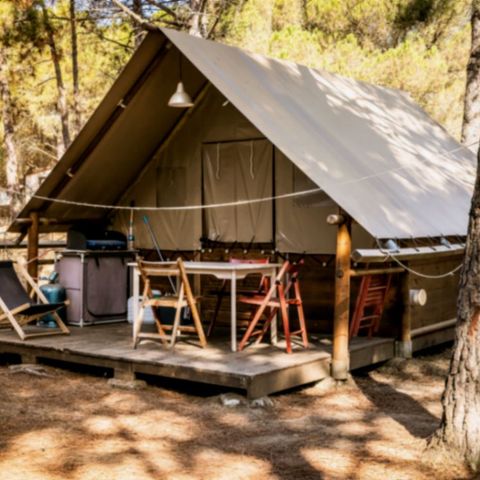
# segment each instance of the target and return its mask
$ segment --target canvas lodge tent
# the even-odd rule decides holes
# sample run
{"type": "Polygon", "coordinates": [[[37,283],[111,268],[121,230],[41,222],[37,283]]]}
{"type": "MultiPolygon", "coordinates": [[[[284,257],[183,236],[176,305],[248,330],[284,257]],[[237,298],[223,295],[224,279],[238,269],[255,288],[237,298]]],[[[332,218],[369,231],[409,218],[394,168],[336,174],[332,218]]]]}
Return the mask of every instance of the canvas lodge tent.
{"type": "Polygon", "coordinates": [[[81,132],[12,225],[10,231],[29,234],[30,254],[33,259],[39,232],[64,231],[79,221],[107,222],[114,228],[127,232],[130,212],[113,207],[177,207],[228,204],[219,208],[152,210],[134,213],[135,248],[146,250],[154,248],[142,217],[147,214],[162,249],[172,258],[178,251],[188,258],[226,260],[231,255],[242,255],[305,258],[302,286],[307,320],[313,336],[331,335],[333,340],[333,376],[343,379],[348,371],[348,321],[356,302],[360,279],[368,272],[392,273],[392,286],[378,336],[394,339],[387,347],[365,352],[367,364],[394,356],[395,340],[398,351],[408,356],[414,350],[452,338],[458,276],[454,271],[461,261],[476,164],[474,155],[458,143],[403,92],[366,84],[289,62],[269,58],[167,29],[149,33],[81,132]],[[194,101],[191,108],[171,108],[167,104],[180,78],[194,101]],[[410,303],[411,290],[425,289],[429,299],[423,308],[410,303]],[[263,199],[237,206],[234,202],[263,199]]]}

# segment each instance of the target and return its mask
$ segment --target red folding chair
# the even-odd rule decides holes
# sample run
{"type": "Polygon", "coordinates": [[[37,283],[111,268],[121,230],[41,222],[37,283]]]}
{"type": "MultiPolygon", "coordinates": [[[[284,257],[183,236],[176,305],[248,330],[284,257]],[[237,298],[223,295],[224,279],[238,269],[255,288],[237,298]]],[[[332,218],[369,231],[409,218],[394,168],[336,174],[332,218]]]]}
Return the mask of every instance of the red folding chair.
{"type": "Polygon", "coordinates": [[[366,330],[369,339],[379,330],[380,322],[385,306],[385,302],[391,283],[391,275],[365,275],[362,279],[354,311],[352,317],[349,334],[350,338],[358,335],[360,330],[366,330]]]}
{"type": "Polygon", "coordinates": [[[265,334],[271,326],[273,320],[279,311],[281,312],[282,321],[286,344],[286,349],[287,353],[292,353],[291,337],[295,335],[300,335],[305,348],[308,348],[308,339],[299,282],[298,280],[299,266],[303,264],[303,261],[296,264],[285,261],[276,277],[275,284],[271,286],[265,294],[257,294],[253,296],[239,296],[238,302],[258,307],[254,311],[247,329],[239,345],[239,350],[242,350],[252,337],[257,337],[255,344],[261,342],[265,334]],[[290,332],[289,311],[290,305],[296,307],[300,329],[294,332],[290,332]],[[259,324],[263,318],[263,324],[259,324]],[[288,296],[292,293],[291,297],[288,296]]]}
{"type": "MultiPolygon", "coordinates": [[[[216,325],[220,309],[225,296],[229,295],[229,292],[227,288],[229,282],[225,279],[221,285],[220,289],[211,293],[216,294],[217,299],[213,315],[207,330],[207,337],[210,337],[216,325]]],[[[237,295],[251,296],[265,292],[266,293],[269,287],[269,277],[262,275],[259,284],[257,288],[248,290],[244,289],[237,290],[237,295]]],[[[248,259],[230,258],[228,262],[236,264],[269,264],[269,258],[268,258],[254,259],[248,259]]]]}

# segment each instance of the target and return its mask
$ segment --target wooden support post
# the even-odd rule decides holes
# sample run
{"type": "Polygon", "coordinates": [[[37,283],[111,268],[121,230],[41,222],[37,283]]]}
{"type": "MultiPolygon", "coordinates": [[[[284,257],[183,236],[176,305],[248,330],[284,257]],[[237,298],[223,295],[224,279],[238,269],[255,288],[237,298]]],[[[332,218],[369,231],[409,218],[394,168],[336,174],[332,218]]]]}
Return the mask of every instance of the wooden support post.
{"type": "Polygon", "coordinates": [[[410,273],[405,272],[402,277],[402,299],[403,303],[402,324],[401,340],[397,342],[396,355],[402,358],[412,358],[412,346],[411,323],[411,311],[412,309],[410,300],[411,278],[410,273]]]}
{"type": "Polygon", "coordinates": [[[119,365],[117,369],[116,367],[114,370],[114,378],[117,380],[127,382],[133,382],[137,379],[136,378],[135,372],[132,365],[128,364],[126,365],[119,365]]]}
{"type": "Polygon", "coordinates": [[[36,364],[37,362],[37,358],[35,354],[30,352],[26,352],[21,354],[21,363],[26,364],[36,364]]]}
{"type": "Polygon", "coordinates": [[[146,387],[146,382],[142,380],[137,380],[136,375],[133,364],[126,364],[115,362],[114,373],[114,377],[108,380],[108,384],[113,387],[116,388],[131,390],[135,390],[142,389],[146,387]]]}
{"type": "Polygon", "coordinates": [[[31,223],[28,228],[28,235],[27,256],[28,266],[27,270],[31,277],[36,281],[38,281],[38,261],[37,259],[38,255],[39,233],[39,219],[38,212],[31,212],[30,217],[31,223]]]}
{"type": "Polygon", "coordinates": [[[337,380],[343,380],[347,379],[349,370],[349,317],[350,291],[350,272],[351,240],[351,220],[342,212],[339,214],[345,217],[345,221],[337,226],[337,238],[335,266],[335,302],[334,311],[333,344],[332,373],[333,378],[337,380]]]}
{"type": "MultiPolygon", "coordinates": [[[[195,275],[193,278],[193,288],[194,296],[198,298],[201,297],[201,275],[195,275]]],[[[200,261],[202,260],[202,256],[200,251],[194,253],[194,258],[193,256],[194,261],[200,261]]],[[[198,302],[197,305],[197,309],[200,315],[202,311],[201,306],[202,308],[202,302],[198,302]]]]}

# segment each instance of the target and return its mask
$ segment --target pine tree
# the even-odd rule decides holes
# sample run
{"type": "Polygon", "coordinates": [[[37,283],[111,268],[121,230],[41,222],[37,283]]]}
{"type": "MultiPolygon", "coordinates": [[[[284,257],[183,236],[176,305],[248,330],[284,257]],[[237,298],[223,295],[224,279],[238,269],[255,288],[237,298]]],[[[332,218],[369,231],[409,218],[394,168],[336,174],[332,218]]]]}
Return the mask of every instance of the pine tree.
{"type": "MultiPolygon", "coordinates": [[[[457,324],[453,353],[442,399],[443,414],[440,427],[431,441],[432,446],[444,446],[457,452],[474,471],[480,470],[480,168],[477,167],[477,176],[470,210],[469,227],[457,301],[457,324]]],[[[478,143],[480,134],[480,1],[474,0],[471,13],[472,37],[470,58],[468,65],[463,132],[463,140],[478,151],[477,157],[480,164],[480,150],[478,143]]]]}

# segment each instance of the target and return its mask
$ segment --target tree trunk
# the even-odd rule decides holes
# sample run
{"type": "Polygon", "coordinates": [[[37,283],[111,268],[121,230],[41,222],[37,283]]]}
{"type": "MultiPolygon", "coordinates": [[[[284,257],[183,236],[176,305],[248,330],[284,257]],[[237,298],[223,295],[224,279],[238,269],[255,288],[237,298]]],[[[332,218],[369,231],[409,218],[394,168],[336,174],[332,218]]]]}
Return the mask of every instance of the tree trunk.
{"type": "Polygon", "coordinates": [[[81,119],[79,107],[79,79],[78,56],[78,46],[76,18],[76,7],[75,0],[70,0],[70,16],[71,38],[71,49],[72,71],[73,97],[73,119],[74,135],[79,132],[81,125],[81,119]]]}
{"type": "Polygon", "coordinates": [[[56,45],[54,32],[45,3],[43,0],[40,3],[42,9],[44,25],[47,35],[47,42],[49,46],[52,60],[54,68],[58,94],[57,105],[57,110],[60,118],[62,135],[61,137],[62,141],[62,150],[58,153],[63,154],[70,144],[69,121],[69,116],[67,98],[60,63],[60,56],[56,45]]]}
{"type": "Polygon", "coordinates": [[[5,163],[5,169],[7,186],[11,200],[11,214],[13,215],[15,210],[19,204],[18,179],[19,163],[17,149],[14,134],[14,128],[13,111],[8,74],[8,65],[4,49],[0,47],[0,91],[2,103],[2,115],[4,135],[5,163]]]}
{"type": "Polygon", "coordinates": [[[473,151],[477,151],[480,132],[480,0],[475,0],[472,2],[471,23],[471,51],[467,69],[467,81],[464,105],[464,114],[462,130],[462,142],[473,151]]]}
{"type": "MultiPolygon", "coordinates": [[[[136,49],[139,46],[143,39],[144,31],[142,27],[138,22],[133,19],[132,24],[134,35],[134,44],[136,49]]],[[[133,0],[132,10],[138,17],[142,18],[144,17],[143,10],[142,0],[133,0]]]]}
{"type": "Polygon", "coordinates": [[[459,292],[457,302],[457,318],[456,337],[449,371],[442,400],[443,412],[441,424],[432,441],[433,446],[439,443],[459,453],[474,471],[480,469],[480,168],[477,175],[470,213],[469,228],[463,265],[460,276],[459,292]]]}
{"type": "Polygon", "coordinates": [[[207,5],[207,0],[190,0],[190,6],[192,13],[190,19],[190,23],[189,34],[195,36],[205,38],[208,36],[207,28],[207,24],[205,12],[207,5]]]}
{"type": "MultiPolygon", "coordinates": [[[[459,291],[457,301],[457,322],[454,347],[442,400],[443,413],[440,427],[431,440],[431,446],[442,445],[458,453],[474,471],[480,470],[480,169],[477,163],[477,176],[469,216],[469,225],[464,259],[460,277],[459,291]]],[[[476,152],[480,164],[480,148],[477,143],[480,135],[480,0],[472,1],[471,19],[472,37],[470,58],[467,68],[467,79],[462,142],[476,152]]]]}

